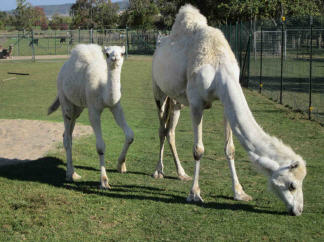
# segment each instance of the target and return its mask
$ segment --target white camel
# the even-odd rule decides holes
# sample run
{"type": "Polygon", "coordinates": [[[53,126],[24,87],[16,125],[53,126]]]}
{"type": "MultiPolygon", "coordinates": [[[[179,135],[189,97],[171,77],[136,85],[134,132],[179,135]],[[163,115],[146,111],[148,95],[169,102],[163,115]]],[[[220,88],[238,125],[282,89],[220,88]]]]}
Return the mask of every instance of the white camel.
{"type": "Polygon", "coordinates": [[[96,136],[96,147],[100,162],[101,176],[101,188],[110,188],[106,172],[104,156],[105,150],[105,144],[102,137],[101,124],[101,114],[104,108],[108,107],[112,112],[116,122],[123,130],[125,134],[125,142],[118,160],[117,170],[122,173],[126,172],[126,166],[125,161],[128,148],[133,141],[133,132],[126,122],[120,102],[121,96],[121,90],[120,78],[123,61],[123,56],[125,52],[125,47],[113,46],[105,47],[103,52],[100,46],[92,44],[89,45],[81,44],[75,47],[72,51],[70,59],[63,65],[58,76],[57,83],[58,93],[55,100],[48,110],[48,114],[54,112],[61,105],[65,128],[63,140],[64,146],[66,151],[67,163],[66,179],[70,181],[78,180],[81,178],[74,170],[72,162],[72,134],[76,120],[82,112],[84,108],[88,108],[89,120],[96,136]],[[108,57],[106,61],[104,54],[108,57]]]}
{"type": "Polygon", "coordinates": [[[231,170],[234,198],[238,200],[251,200],[252,198],[244,192],[237,176],[234,164],[234,146],[232,136],[232,130],[248,153],[253,163],[261,169],[269,178],[270,185],[279,198],[284,201],[291,215],[301,215],[303,208],[303,200],[302,183],[306,173],[305,161],[289,147],[283,144],[280,140],[265,133],[255,120],[249,108],[239,83],[239,68],[234,55],[222,32],[207,25],[207,20],[198,10],[190,5],[184,5],[180,10],[176,17],[170,36],[160,43],[154,54],[152,71],[154,96],[157,104],[160,123],[159,135],[160,139],[160,155],[156,170],[153,175],[156,178],[163,178],[163,152],[165,137],[168,139],[175,162],[179,179],[190,179],[182,167],[177,154],[175,143],[175,130],[180,114],[181,105],[190,106],[191,116],[194,133],[193,155],[196,163],[195,168],[193,184],[187,201],[202,202],[198,181],[199,179],[200,160],[204,152],[204,147],[202,139],[202,128],[203,110],[211,107],[213,100],[220,99],[224,106],[225,128],[225,153],[231,170]]]}

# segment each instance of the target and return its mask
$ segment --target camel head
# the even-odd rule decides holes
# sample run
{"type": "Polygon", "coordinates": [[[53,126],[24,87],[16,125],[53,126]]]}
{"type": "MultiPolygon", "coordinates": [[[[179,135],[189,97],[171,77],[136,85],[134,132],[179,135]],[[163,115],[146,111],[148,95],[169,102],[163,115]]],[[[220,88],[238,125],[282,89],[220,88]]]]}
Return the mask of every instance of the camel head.
{"type": "Polygon", "coordinates": [[[108,65],[114,68],[115,67],[121,67],[123,63],[125,52],[125,46],[105,46],[104,49],[104,54],[106,55],[107,59],[108,65]]]}
{"type": "Polygon", "coordinates": [[[259,156],[252,152],[249,152],[250,156],[257,166],[266,173],[269,177],[269,181],[270,187],[275,194],[285,203],[289,214],[291,215],[298,216],[302,214],[303,208],[303,194],[302,187],[303,181],[306,175],[306,167],[305,162],[300,156],[295,154],[293,155],[294,159],[289,162],[285,162],[287,161],[281,163],[264,156],[259,156]]]}
{"type": "Polygon", "coordinates": [[[303,194],[302,187],[303,181],[306,175],[306,168],[305,163],[302,159],[301,161],[294,161],[289,165],[282,166],[272,172],[270,179],[270,185],[272,189],[278,196],[286,205],[288,211],[291,215],[298,216],[302,214],[303,210],[303,194]]]}

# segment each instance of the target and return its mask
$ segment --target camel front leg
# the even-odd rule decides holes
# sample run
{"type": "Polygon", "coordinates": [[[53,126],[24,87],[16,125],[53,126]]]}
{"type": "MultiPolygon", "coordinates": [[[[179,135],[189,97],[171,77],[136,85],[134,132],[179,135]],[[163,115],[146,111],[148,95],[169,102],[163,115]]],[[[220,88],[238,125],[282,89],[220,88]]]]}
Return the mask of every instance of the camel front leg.
{"type": "Polygon", "coordinates": [[[194,134],[194,139],[193,154],[195,161],[195,168],[193,184],[189,195],[187,198],[188,203],[189,202],[203,202],[203,200],[200,195],[199,181],[200,161],[204,153],[204,146],[202,140],[202,128],[203,112],[203,108],[201,105],[197,106],[190,105],[191,111],[191,115],[194,134]]]}
{"type": "Polygon", "coordinates": [[[104,156],[105,150],[105,145],[104,141],[102,137],[101,122],[100,117],[101,119],[101,110],[98,110],[93,107],[89,107],[88,109],[90,122],[95,134],[96,138],[96,146],[97,152],[99,156],[101,175],[100,181],[101,183],[101,188],[106,189],[110,189],[109,181],[106,172],[106,168],[104,156]]]}
{"type": "Polygon", "coordinates": [[[226,158],[227,158],[231,173],[232,179],[232,187],[234,195],[234,199],[237,200],[249,201],[252,200],[252,197],[245,193],[240,183],[236,172],[234,159],[235,151],[235,147],[233,141],[233,137],[231,128],[229,123],[225,116],[224,117],[225,137],[225,149],[224,147],[226,158]]]}
{"type": "Polygon", "coordinates": [[[117,169],[120,173],[124,173],[127,171],[126,166],[126,155],[129,147],[133,141],[134,139],[134,134],[132,130],[128,125],[125,119],[123,111],[120,102],[118,102],[111,110],[115,119],[116,123],[121,127],[124,132],[125,136],[125,141],[123,147],[123,148],[118,159],[117,169]]]}

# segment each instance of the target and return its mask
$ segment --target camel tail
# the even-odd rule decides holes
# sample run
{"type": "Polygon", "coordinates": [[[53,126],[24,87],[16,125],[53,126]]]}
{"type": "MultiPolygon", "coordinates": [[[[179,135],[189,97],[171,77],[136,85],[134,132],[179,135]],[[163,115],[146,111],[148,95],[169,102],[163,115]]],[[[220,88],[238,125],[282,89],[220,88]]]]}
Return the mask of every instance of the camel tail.
{"type": "Polygon", "coordinates": [[[60,102],[58,97],[57,96],[55,100],[50,107],[48,109],[48,115],[49,115],[58,109],[60,105],[60,102]]]}

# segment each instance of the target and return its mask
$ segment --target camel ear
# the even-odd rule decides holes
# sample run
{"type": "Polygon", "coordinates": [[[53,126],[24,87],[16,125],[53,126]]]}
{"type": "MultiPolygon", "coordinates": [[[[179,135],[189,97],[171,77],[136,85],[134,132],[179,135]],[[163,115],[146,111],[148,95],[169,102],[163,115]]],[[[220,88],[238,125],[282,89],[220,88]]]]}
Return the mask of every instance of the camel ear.
{"type": "Polygon", "coordinates": [[[122,46],[122,53],[125,54],[125,46],[122,46]]]}
{"type": "Polygon", "coordinates": [[[252,160],[257,164],[267,171],[271,173],[279,169],[279,167],[278,163],[266,157],[261,157],[256,154],[252,152],[249,152],[249,154],[252,160]]]}
{"type": "Polygon", "coordinates": [[[260,157],[258,160],[258,162],[261,166],[267,170],[271,171],[272,172],[273,172],[279,169],[279,167],[278,163],[266,157],[260,157]]]}
{"type": "Polygon", "coordinates": [[[298,161],[294,161],[289,167],[289,169],[290,171],[297,168],[299,166],[299,162],[298,161]]]}
{"type": "Polygon", "coordinates": [[[104,47],[104,52],[103,50],[104,54],[104,56],[105,54],[107,58],[109,58],[109,54],[110,56],[109,51],[109,47],[105,46],[104,47]]]}

